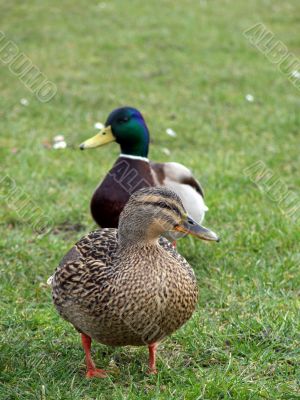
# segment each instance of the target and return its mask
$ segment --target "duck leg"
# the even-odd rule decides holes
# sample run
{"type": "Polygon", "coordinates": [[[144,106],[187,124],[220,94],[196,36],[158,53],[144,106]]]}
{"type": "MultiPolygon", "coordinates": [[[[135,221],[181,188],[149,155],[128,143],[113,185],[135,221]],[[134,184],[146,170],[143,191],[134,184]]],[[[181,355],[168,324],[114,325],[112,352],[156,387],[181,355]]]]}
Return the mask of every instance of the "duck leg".
{"type": "Polygon", "coordinates": [[[100,378],[104,378],[108,376],[105,370],[99,369],[96,368],[91,356],[91,344],[92,340],[88,335],[81,333],[81,339],[83,348],[85,353],[86,365],[87,369],[86,376],[88,378],[96,377],[100,378]]]}
{"type": "Polygon", "coordinates": [[[149,353],[149,368],[148,373],[151,374],[155,374],[157,373],[156,364],[156,352],[158,345],[158,343],[153,343],[148,345],[149,353]]]}

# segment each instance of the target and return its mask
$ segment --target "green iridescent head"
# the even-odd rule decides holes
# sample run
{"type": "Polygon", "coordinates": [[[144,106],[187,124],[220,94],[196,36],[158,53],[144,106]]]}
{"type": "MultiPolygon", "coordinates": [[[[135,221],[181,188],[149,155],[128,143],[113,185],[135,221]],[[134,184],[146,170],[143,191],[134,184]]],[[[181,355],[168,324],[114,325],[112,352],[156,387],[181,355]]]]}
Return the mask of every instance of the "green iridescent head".
{"type": "Polygon", "coordinates": [[[113,141],[116,141],[121,146],[121,153],[136,156],[147,157],[149,144],[149,132],[143,117],[141,113],[137,109],[130,107],[124,107],[114,110],[108,117],[104,127],[97,135],[81,144],[79,148],[83,149],[97,147],[113,141]]]}

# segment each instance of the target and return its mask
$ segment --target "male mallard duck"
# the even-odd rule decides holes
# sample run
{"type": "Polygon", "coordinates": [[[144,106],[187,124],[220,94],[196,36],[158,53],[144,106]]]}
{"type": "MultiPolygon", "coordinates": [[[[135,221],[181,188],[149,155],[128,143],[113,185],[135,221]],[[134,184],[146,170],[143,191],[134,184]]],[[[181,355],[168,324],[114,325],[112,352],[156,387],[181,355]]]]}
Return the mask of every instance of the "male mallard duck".
{"type": "Polygon", "coordinates": [[[149,131],[142,115],[136,108],[125,107],[114,110],[109,116],[104,127],[98,134],[79,145],[81,149],[94,148],[115,141],[121,146],[121,153],[112,168],[94,192],[91,202],[91,212],[94,219],[101,227],[117,227],[120,214],[131,194],[142,187],[165,186],[171,189],[179,195],[185,208],[194,220],[201,223],[205,213],[208,209],[203,200],[204,194],[199,182],[194,178],[190,170],[181,164],[173,162],[161,163],[153,163],[147,158],[149,145],[149,131]]]}
{"type": "Polygon", "coordinates": [[[106,377],[106,372],[95,367],[90,354],[92,339],[107,345],[116,346],[131,345],[135,346],[148,345],[149,351],[149,373],[156,373],[155,358],[157,343],[178,329],[191,317],[197,302],[198,290],[193,270],[184,258],[176,252],[168,240],[160,237],[164,232],[173,230],[188,233],[205,240],[219,241],[216,234],[194,222],[187,214],[178,195],[166,188],[143,188],[133,194],[121,213],[118,229],[106,228],[94,231],[81,239],[65,256],[56,270],[51,280],[53,300],[60,315],[74,326],[81,334],[82,342],[86,357],[87,377],[106,377]]]}

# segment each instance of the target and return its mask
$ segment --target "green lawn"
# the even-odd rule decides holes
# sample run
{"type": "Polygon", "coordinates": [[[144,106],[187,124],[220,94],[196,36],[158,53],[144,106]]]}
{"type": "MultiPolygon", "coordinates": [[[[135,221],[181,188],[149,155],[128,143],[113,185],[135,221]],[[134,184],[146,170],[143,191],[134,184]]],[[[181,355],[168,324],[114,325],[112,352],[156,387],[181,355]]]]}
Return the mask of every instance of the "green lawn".
{"type": "Polygon", "coordinates": [[[299,18],[299,0],[278,1],[193,0],[109,1],[8,1],[0,0],[1,31],[19,47],[57,88],[57,95],[48,103],[41,103],[8,68],[0,61],[0,153],[2,177],[0,192],[2,201],[0,243],[1,247],[0,286],[0,399],[7,400],[187,399],[300,399],[300,353],[299,294],[300,280],[299,219],[291,218],[283,207],[274,200],[264,185],[255,185],[243,170],[260,159],[276,178],[293,192],[300,203],[299,146],[299,92],[281,71],[243,37],[243,31],[260,21],[300,59],[299,18]],[[181,239],[178,249],[194,267],[199,282],[200,296],[197,310],[192,320],[159,347],[158,376],[146,376],[147,348],[108,348],[99,344],[94,344],[93,353],[97,366],[115,370],[109,379],[87,381],[84,376],[84,359],[78,334],[56,314],[46,280],[67,250],[84,234],[95,227],[89,212],[89,201],[94,188],[115,160],[119,150],[115,144],[92,151],[80,152],[77,145],[96,132],[93,125],[97,121],[104,121],[110,111],[120,105],[133,105],[144,113],[152,138],[150,157],[158,161],[176,160],[190,167],[200,179],[206,191],[206,202],[210,209],[205,223],[222,237],[222,243],[209,245],[190,239],[181,239]],[[30,212],[35,206],[52,227],[48,234],[38,235],[32,222],[20,210],[22,205],[30,212]],[[63,134],[69,146],[64,150],[52,150],[48,145],[56,134],[63,134]],[[170,127],[178,133],[176,138],[169,137],[164,131],[170,127]],[[245,101],[246,94],[254,95],[254,102],[245,101]],[[27,107],[20,104],[21,98],[29,99],[27,107]]]}

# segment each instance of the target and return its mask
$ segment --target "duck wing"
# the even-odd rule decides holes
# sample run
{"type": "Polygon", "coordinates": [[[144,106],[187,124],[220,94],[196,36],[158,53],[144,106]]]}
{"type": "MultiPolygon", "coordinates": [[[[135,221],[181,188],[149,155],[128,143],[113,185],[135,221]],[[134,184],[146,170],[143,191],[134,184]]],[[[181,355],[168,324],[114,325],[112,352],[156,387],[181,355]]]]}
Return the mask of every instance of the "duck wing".
{"type": "Polygon", "coordinates": [[[199,181],[195,178],[190,170],[182,164],[174,162],[158,163],[151,162],[151,167],[157,182],[161,185],[166,185],[167,181],[172,181],[177,183],[191,186],[197,192],[201,195],[204,200],[204,191],[199,181]]]}
{"type": "Polygon", "coordinates": [[[77,284],[83,277],[87,278],[87,275],[90,275],[111,264],[111,260],[113,257],[117,248],[117,230],[110,228],[96,230],[86,235],[77,242],[63,258],[54,273],[52,277],[49,278],[48,282],[54,291],[67,286],[72,286],[72,282],[77,284]]]}
{"type": "Polygon", "coordinates": [[[158,185],[165,186],[171,189],[178,194],[181,199],[186,210],[194,220],[200,223],[203,221],[205,213],[208,209],[204,202],[204,190],[199,182],[188,168],[181,164],[174,162],[168,162],[166,163],[151,163],[151,167],[155,182],[158,185]]]}

